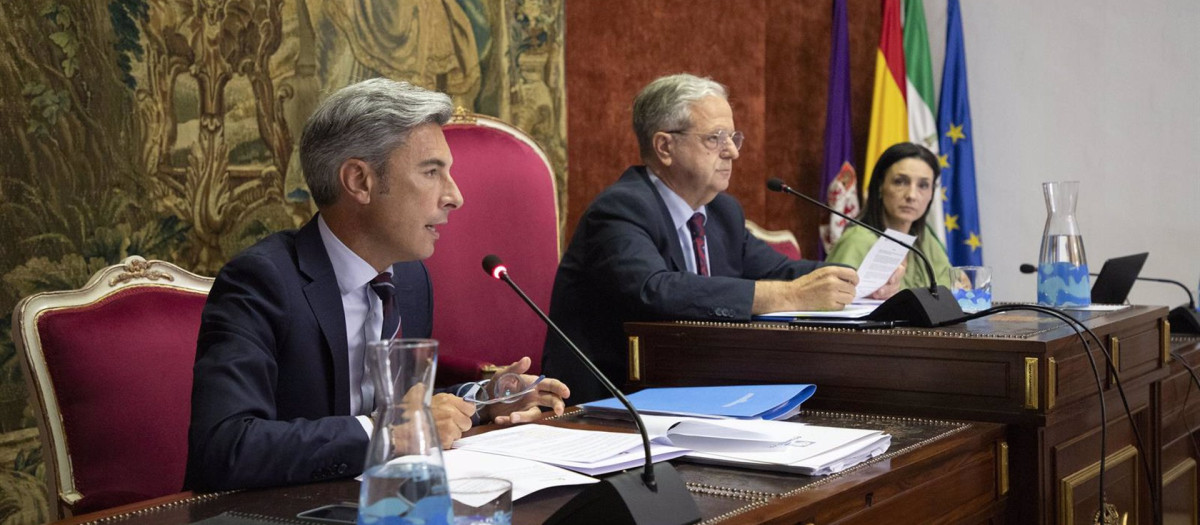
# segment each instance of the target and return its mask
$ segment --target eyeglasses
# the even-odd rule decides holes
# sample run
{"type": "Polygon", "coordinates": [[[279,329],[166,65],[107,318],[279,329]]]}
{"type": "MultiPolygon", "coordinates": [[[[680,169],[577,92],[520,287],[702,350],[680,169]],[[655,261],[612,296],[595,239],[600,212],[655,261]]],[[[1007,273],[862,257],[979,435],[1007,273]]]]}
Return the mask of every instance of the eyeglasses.
{"type": "Polygon", "coordinates": [[[488,380],[464,384],[459,387],[456,395],[468,401],[475,403],[477,409],[487,405],[498,403],[513,403],[535,389],[540,382],[545,379],[544,375],[539,376],[530,382],[526,382],[520,375],[513,373],[505,373],[488,380]]]}
{"type": "Polygon", "coordinates": [[[714,151],[724,146],[727,140],[732,141],[735,149],[739,151],[744,141],[744,136],[743,132],[739,131],[730,132],[722,130],[709,134],[702,134],[689,132],[682,130],[665,132],[670,134],[695,135],[701,137],[702,142],[710,151],[714,151]]]}

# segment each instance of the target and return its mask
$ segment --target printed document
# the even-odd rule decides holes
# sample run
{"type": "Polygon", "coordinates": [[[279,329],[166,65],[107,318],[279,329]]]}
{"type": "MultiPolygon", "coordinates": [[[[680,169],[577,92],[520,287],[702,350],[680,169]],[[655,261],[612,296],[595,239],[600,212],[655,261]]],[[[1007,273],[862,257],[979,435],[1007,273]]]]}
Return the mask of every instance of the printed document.
{"type": "MultiPolygon", "coordinates": [[[[865,297],[876,291],[883,286],[904,260],[910,250],[884,237],[879,237],[858,268],[859,281],[856,291],[856,299],[865,297]]],[[[888,228],[885,233],[910,245],[915,241],[916,237],[902,233],[888,228]]],[[[924,269],[908,268],[905,271],[924,271],[924,269]]]]}

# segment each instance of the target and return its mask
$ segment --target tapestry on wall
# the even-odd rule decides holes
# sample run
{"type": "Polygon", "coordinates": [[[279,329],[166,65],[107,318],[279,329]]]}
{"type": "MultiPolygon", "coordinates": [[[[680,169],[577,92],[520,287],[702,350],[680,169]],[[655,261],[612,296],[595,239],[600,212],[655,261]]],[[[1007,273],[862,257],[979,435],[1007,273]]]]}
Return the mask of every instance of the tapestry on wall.
{"type": "Polygon", "coordinates": [[[565,196],[565,91],[563,69],[563,0],[121,0],[87,1],[24,0],[0,3],[0,254],[0,442],[0,524],[43,523],[48,515],[37,431],[11,335],[11,313],[19,298],[39,291],[80,288],[94,272],[134,254],[171,261],[203,275],[214,275],[227,259],[270,232],[300,226],[315,210],[301,176],[296,148],[303,123],[325,94],[355,81],[383,76],[450,93],[456,105],[498,117],[532,134],[547,151],[565,196]]]}

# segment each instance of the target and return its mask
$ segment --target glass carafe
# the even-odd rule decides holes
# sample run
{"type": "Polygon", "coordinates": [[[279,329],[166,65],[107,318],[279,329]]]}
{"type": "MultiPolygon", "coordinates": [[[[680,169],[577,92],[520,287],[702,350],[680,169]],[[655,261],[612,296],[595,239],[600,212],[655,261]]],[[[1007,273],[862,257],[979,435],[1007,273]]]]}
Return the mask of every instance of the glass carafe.
{"type": "Polygon", "coordinates": [[[429,339],[394,339],[373,342],[368,345],[368,370],[375,388],[375,423],[368,450],[360,493],[358,525],[382,525],[420,523],[429,524],[447,524],[453,522],[451,502],[441,449],[431,409],[438,343],[429,339]]]}
{"type": "Polygon", "coordinates": [[[1037,295],[1039,304],[1057,307],[1080,306],[1090,306],[1090,280],[1082,236],[1075,216],[1079,183],[1075,181],[1042,183],[1048,215],[1043,235],[1039,257],[1037,295]]]}

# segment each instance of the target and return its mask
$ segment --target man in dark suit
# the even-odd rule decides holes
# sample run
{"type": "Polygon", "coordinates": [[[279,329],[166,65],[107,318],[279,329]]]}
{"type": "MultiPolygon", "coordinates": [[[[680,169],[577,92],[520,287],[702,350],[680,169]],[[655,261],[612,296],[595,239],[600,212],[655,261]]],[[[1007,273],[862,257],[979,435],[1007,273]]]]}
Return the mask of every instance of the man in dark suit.
{"type": "MultiPolygon", "coordinates": [[[[558,269],[551,298],[551,318],[594,360],[600,369],[619,383],[626,374],[628,363],[623,322],[672,319],[746,321],[754,314],[787,310],[838,310],[853,300],[858,277],[854,269],[786,258],[746,231],[742,207],[725,192],[744,138],[736,129],[724,86],[709,79],[683,74],[659,78],[644,88],[634,101],[633,122],[644,166],[633,166],[593,201],[583,215],[558,269]]],[[[576,362],[569,349],[555,337],[548,337],[544,347],[543,370],[571,384],[575,403],[609,396],[576,362]]],[[[875,296],[890,296],[900,280],[895,275],[875,296]]]]}
{"type": "MultiPolygon", "coordinates": [[[[375,399],[364,366],[367,342],[392,337],[430,337],[432,326],[432,295],[428,273],[420,261],[432,255],[439,228],[464,201],[450,174],[452,156],[441,128],[452,114],[448,96],[381,78],[346,87],[330,96],[307,121],[300,142],[300,161],[319,213],[300,230],[273,234],[230,260],[217,277],[203,313],[195,365],[186,488],[216,490],[284,485],[360,474],[374,422],[369,415],[375,399]]],[[[517,404],[491,406],[483,416],[503,425],[540,418],[539,404],[560,413],[569,391],[560,381],[547,379],[517,404]]],[[[432,408],[440,439],[445,447],[471,426],[476,406],[447,392],[433,396],[432,408]]],[[[531,364],[527,357],[501,371],[523,374],[531,364]]]]}

